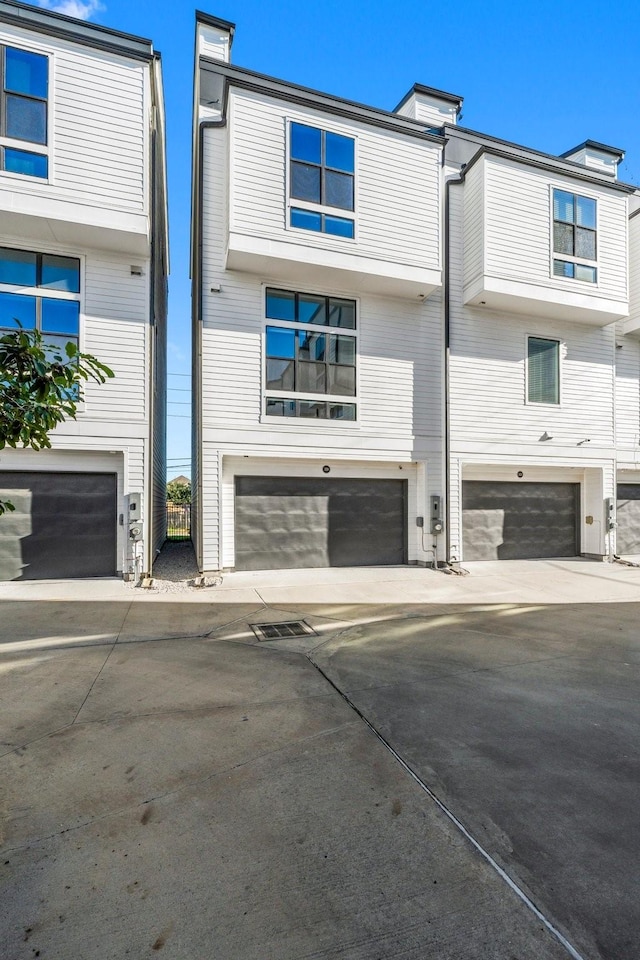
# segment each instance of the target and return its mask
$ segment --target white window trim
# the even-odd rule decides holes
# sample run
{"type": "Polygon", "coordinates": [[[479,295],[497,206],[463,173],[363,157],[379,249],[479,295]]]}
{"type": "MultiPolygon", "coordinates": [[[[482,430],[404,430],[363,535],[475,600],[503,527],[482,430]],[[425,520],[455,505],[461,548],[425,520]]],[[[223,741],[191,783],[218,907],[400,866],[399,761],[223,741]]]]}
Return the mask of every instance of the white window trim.
{"type": "Polygon", "coordinates": [[[600,250],[600,197],[591,193],[582,191],[578,192],[574,187],[552,182],[549,186],[550,236],[549,246],[550,250],[549,270],[551,280],[557,282],[562,288],[567,282],[573,286],[578,285],[579,289],[587,291],[597,290],[600,286],[601,263],[600,259],[592,260],[554,252],[554,190],[558,190],[566,193],[592,200],[596,203],[596,251],[599,256],[600,250]],[[596,282],[587,281],[576,278],[559,276],[554,273],[554,260],[560,260],[596,269],[596,282]]]}
{"type": "Polygon", "coordinates": [[[19,183],[36,184],[54,184],[54,152],[52,146],[54,138],[54,113],[53,104],[55,91],[54,87],[55,69],[55,52],[36,46],[25,46],[23,41],[17,42],[10,38],[0,40],[0,47],[7,47],[47,57],[48,61],[47,132],[47,144],[39,144],[24,140],[0,136],[0,146],[7,147],[47,157],[47,177],[42,178],[0,169],[0,177],[15,181],[19,183]]]}
{"type": "Polygon", "coordinates": [[[261,359],[260,380],[260,411],[259,422],[267,426],[299,431],[302,426],[313,424],[312,429],[338,429],[339,431],[360,429],[360,361],[359,346],[360,302],[359,298],[333,291],[328,292],[315,289],[293,290],[287,285],[270,282],[261,285],[262,308],[262,324],[260,334],[260,355],[261,359]],[[266,328],[275,326],[293,330],[312,329],[320,332],[351,335],[355,341],[356,394],[352,396],[272,390],[266,388],[266,328]],[[266,317],[266,289],[281,289],[290,292],[308,294],[312,296],[333,297],[353,301],[356,305],[356,330],[320,325],[303,324],[295,321],[274,320],[266,317]],[[280,417],[266,415],[266,397],[314,402],[326,402],[356,405],[355,421],[299,417],[280,417]]]}
{"type": "Polygon", "coordinates": [[[358,165],[358,136],[326,125],[321,121],[291,116],[285,118],[285,230],[304,237],[324,238],[322,242],[337,242],[355,245],[358,240],[359,179],[357,175],[358,165]],[[291,165],[290,145],[291,141],[291,127],[293,123],[309,126],[347,138],[354,140],[354,209],[349,210],[292,198],[290,193],[291,165]],[[314,231],[292,226],[290,222],[292,207],[352,221],[354,226],[354,237],[345,237],[320,231],[314,231]]]}
{"type": "Polygon", "coordinates": [[[567,351],[566,344],[561,338],[544,333],[528,331],[524,336],[524,404],[533,408],[541,408],[547,410],[557,410],[562,408],[563,402],[564,363],[567,351]],[[530,338],[546,340],[554,342],[558,345],[558,403],[550,403],[530,400],[528,395],[529,383],[529,352],[528,347],[530,338]]]}

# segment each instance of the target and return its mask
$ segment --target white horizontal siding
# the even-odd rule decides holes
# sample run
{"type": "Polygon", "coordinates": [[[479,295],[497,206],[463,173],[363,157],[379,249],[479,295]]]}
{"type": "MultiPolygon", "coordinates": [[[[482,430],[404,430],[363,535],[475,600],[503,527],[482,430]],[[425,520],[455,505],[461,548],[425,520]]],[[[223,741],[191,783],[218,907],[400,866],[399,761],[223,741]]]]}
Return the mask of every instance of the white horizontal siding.
{"type": "MultiPolygon", "coordinates": [[[[484,273],[484,226],[485,222],[484,201],[484,164],[477,163],[471,169],[464,183],[464,187],[451,187],[453,191],[464,190],[464,217],[462,238],[459,234],[456,239],[459,244],[462,239],[463,245],[464,285],[472,283],[484,273]]],[[[460,246],[452,248],[459,250],[460,246]]]]}
{"type": "Polygon", "coordinates": [[[640,343],[635,339],[628,336],[624,337],[619,333],[617,338],[618,348],[615,353],[616,367],[616,441],[618,447],[638,451],[640,447],[640,343]]]}
{"type": "MultiPolygon", "coordinates": [[[[59,38],[55,38],[3,24],[0,28],[0,43],[14,44],[50,57],[50,127],[49,132],[50,184],[28,184],[29,191],[39,190],[45,197],[129,212],[144,212],[146,205],[147,114],[149,97],[149,64],[59,38]]],[[[25,190],[24,183],[16,183],[16,191],[25,190]]]]}
{"type": "Polygon", "coordinates": [[[234,90],[230,95],[229,117],[232,134],[230,149],[231,164],[230,227],[233,231],[342,252],[416,266],[438,267],[440,262],[439,170],[440,148],[436,145],[399,134],[272,99],[258,94],[234,90]],[[317,235],[285,230],[287,161],[286,128],[288,120],[310,124],[356,139],[356,207],[355,216],[357,241],[354,245],[326,235],[317,235]]]}
{"type": "Polygon", "coordinates": [[[588,298],[597,296],[627,301],[627,201],[624,195],[593,183],[588,183],[500,158],[486,156],[480,161],[485,171],[485,268],[488,276],[539,284],[559,290],[579,293],[588,298]],[[597,224],[598,284],[573,282],[568,286],[567,281],[550,275],[552,240],[552,221],[551,192],[553,187],[597,199],[597,224]]]}
{"type": "Polygon", "coordinates": [[[148,346],[148,265],[144,267],[145,276],[131,276],[129,260],[105,256],[89,255],[85,261],[83,314],[81,321],[81,349],[94,355],[114,371],[115,377],[103,384],[88,383],[84,390],[86,401],[79,423],[86,419],[105,419],[122,422],[139,421],[146,417],[147,367],[149,355],[148,346]]]}
{"type": "Polygon", "coordinates": [[[201,520],[202,552],[202,570],[219,570],[223,565],[220,554],[221,541],[220,528],[220,482],[219,455],[218,451],[212,444],[204,443],[202,447],[201,474],[201,501],[199,505],[201,520]]]}
{"type": "Polygon", "coordinates": [[[628,231],[629,245],[629,262],[630,266],[629,277],[629,318],[628,325],[640,329],[640,212],[629,219],[628,231]]]}
{"type": "Polygon", "coordinates": [[[472,444],[485,449],[491,444],[507,447],[535,443],[540,456],[551,455],[551,449],[538,442],[545,430],[554,437],[554,444],[574,445],[588,437],[592,448],[613,443],[613,371],[615,336],[613,328],[596,328],[571,322],[556,322],[546,319],[510,315],[464,307],[462,300],[462,265],[455,253],[461,240],[463,216],[461,190],[453,189],[451,196],[451,239],[453,254],[451,268],[451,332],[450,399],[452,444],[472,444]],[[526,339],[528,335],[560,339],[567,353],[562,362],[561,405],[530,404],[526,402],[526,339]]]}

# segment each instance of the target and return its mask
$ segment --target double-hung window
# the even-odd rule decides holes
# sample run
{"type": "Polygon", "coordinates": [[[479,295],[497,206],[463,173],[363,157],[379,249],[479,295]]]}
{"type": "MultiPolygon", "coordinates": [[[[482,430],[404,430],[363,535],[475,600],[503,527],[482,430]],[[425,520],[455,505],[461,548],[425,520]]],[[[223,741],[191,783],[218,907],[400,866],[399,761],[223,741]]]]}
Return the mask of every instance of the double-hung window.
{"type": "Polygon", "coordinates": [[[355,193],[355,139],[314,127],[292,121],[289,132],[289,200],[289,223],[291,227],[348,238],[354,238],[354,216],[344,216],[344,211],[353,212],[355,193]]]}
{"type": "Polygon", "coordinates": [[[554,275],[593,283],[597,283],[597,209],[596,200],[557,189],[553,189],[553,271],[554,275]]]}
{"type": "Polygon", "coordinates": [[[354,421],[356,417],[356,302],[346,299],[273,289],[266,290],[265,368],[265,413],[269,416],[354,421]]]}
{"type": "Polygon", "coordinates": [[[556,340],[530,336],[527,340],[527,397],[529,403],[560,404],[560,343],[556,340]]]}
{"type": "Polygon", "coordinates": [[[8,46],[0,46],[0,170],[45,179],[48,175],[48,157],[47,152],[48,134],[49,61],[47,56],[8,46]]]}
{"type": "Polygon", "coordinates": [[[20,328],[40,331],[52,353],[60,353],[64,358],[66,344],[71,341],[78,347],[80,319],[80,261],[75,258],[0,247],[0,334],[20,328]]]}

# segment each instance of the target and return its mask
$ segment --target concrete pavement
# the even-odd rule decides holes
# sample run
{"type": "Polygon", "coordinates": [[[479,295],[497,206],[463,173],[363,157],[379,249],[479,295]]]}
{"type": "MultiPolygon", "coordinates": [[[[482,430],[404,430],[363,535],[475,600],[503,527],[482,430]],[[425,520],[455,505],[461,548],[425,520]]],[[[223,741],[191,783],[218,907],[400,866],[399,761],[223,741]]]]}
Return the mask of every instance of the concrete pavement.
{"type": "Polygon", "coordinates": [[[411,958],[529,960],[575,956],[621,960],[637,956],[633,783],[637,786],[637,633],[640,569],[575,563],[479,565],[464,579],[423,570],[323,571],[228,575],[221,586],[178,597],[148,594],[112,581],[0,585],[0,675],[4,848],[0,932],[8,960],[34,957],[88,960],[162,955],[180,960],[266,960],[411,958]],[[310,660],[345,693],[541,911],[540,919],[367,727],[310,660]],[[302,616],[315,628],[317,636],[258,643],[249,624],[302,616]]]}

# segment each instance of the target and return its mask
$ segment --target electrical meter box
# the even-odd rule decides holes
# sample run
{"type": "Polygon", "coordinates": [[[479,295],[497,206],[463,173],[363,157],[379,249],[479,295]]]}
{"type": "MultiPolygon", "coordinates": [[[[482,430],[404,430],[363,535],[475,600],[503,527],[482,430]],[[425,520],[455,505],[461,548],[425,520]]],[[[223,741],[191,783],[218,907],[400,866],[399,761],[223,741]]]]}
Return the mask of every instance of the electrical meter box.
{"type": "Polygon", "coordinates": [[[138,492],[131,492],[128,497],[128,503],[129,507],[128,518],[129,521],[137,521],[141,520],[142,514],[142,493],[138,492]]]}
{"type": "Polygon", "coordinates": [[[432,495],[430,499],[431,509],[430,519],[431,517],[430,529],[432,534],[437,535],[442,533],[444,529],[444,525],[442,515],[442,498],[437,495],[432,495]]]}

